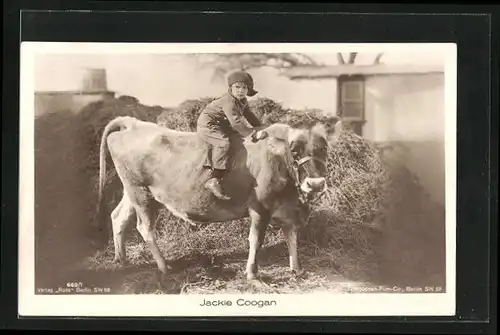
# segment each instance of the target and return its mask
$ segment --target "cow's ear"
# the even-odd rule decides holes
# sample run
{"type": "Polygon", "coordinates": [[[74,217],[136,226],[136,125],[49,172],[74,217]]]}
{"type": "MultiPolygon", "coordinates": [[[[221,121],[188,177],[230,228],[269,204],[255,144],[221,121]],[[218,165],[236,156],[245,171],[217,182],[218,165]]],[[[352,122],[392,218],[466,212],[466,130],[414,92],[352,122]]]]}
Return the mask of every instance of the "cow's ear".
{"type": "Polygon", "coordinates": [[[320,122],[323,124],[328,137],[336,133],[340,132],[342,123],[340,117],[335,115],[330,115],[326,117],[320,122]]]}
{"type": "Polygon", "coordinates": [[[326,141],[328,138],[328,132],[324,125],[322,123],[318,123],[312,127],[311,131],[314,135],[319,136],[325,139],[326,141]]]}
{"type": "Polygon", "coordinates": [[[290,145],[295,142],[296,143],[307,138],[307,130],[296,128],[290,128],[288,132],[288,141],[290,144],[290,145]]]}
{"type": "Polygon", "coordinates": [[[342,119],[337,116],[329,116],[324,118],[321,122],[319,122],[311,129],[313,133],[322,137],[326,139],[328,142],[332,141],[336,141],[342,130],[343,129],[342,124],[342,119]]]}

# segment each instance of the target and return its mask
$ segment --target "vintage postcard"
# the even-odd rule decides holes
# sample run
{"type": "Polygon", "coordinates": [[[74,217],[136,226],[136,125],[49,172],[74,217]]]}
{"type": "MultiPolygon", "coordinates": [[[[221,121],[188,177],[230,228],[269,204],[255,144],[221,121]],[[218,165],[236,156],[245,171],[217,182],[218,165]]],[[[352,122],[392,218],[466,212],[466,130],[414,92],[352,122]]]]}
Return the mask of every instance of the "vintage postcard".
{"type": "Polygon", "coordinates": [[[23,42],[21,46],[19,281],[19,315],[26,316],[348,316],[455,315],[456,157],[456,110],[457,56],[455,44],[215,43],[170,43],[160,44],[23,42]]]}

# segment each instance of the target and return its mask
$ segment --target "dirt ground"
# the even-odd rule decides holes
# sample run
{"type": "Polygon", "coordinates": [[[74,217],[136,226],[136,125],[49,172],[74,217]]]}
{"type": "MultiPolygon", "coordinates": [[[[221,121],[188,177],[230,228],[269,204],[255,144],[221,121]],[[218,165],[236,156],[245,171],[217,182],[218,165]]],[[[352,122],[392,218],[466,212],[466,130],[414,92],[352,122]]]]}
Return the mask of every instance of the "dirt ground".
{"type": "MultiPolygon", "coordinates": [[[[84,251],[70,253],[74,261],[59,264],[56,268],[47,266],[42,277],[48,287],[63,287],[69,283],[80,283],[85,288],[90,288],[92,293],[107,294],[225,294],[255,293],[268,294],[274,293],[287,294],[315,293],[319,292],[344,293],[411,292],[415,289],[423,291],[424,285],[408,285],[403,282],[397,283],[390,281],[375,283],[363,280],[354,280],[346,278],[337,267],[331,266],[332,262],[320,256],[313,256],[304,254],[300,256],[304,273],[300,277],[289,271],[287,250],[285,244],[278,244],[263,249],[259,255],[259,275],[256,280],[248,281],[245,276],[246,253],[240,253],[232,255],[212,256],[167,260],[169,271],[163,278],[158,274],[155,263],[151,262],[139,266],[130,264],[118,266],[112,263],[112,244],[102,251],[88,250],[87,256],[79,258],[84,251]]],[[[445,290],[442,286],[436,284],[437,290],[445,290]]]]}
{"type": "Polygon", "coordinates": [[[265,250],[260,265],[258,279],[251,281],[247,280],[244,273],[246,259],[241,257],[213,259],[209,257],[203,260],[184,260],[169,262],[169,273],[161,279],[154,264],[139,267],[132,265],[126,265],[122,267],[113,266],[110,262],[106,268],[93,269],[85,265],[85,260],[58,273],[57,277],[53,276],[51,281],[59,282],[61,287],[68,283],[83,283],[84,287],[95,289],[101,288],[105,291],[99,293],[122,294],[206,294],[229,293],[307,293],[320,291],[337,292],[354,292],[363,288],[374,288],[378,286],[368,283],[351,281],[343,277],[334,269],[308,265],[307,259],[303,267],[306,273],[299,277],[288,270],[287,258],[280,255],[282,247],[272,250],[265,250]]]}

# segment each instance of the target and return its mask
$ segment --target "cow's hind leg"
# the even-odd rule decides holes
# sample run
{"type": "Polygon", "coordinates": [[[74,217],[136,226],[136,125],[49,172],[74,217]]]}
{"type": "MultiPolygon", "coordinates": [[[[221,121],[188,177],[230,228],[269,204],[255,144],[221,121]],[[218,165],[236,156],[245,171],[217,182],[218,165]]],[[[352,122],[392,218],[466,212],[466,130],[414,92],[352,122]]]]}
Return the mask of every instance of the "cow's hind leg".
{"type": "Polygon", "coordinates": [[[250,208],[249,212],[251,220],[251,225],[248,239],[249,241],[249,251],[246,269],[247,280],[253,280],[257,276],[258,268],[258,253],[264,241],[266,230],[270,220],[270,214],[266,209],[262,208],[250,208]]]}
{"type": "Polygon", "coordinates": [[[119,204],[113,211],[111,215],[112,223],[113,234],[115,254],[113,263],[119,263],[124,264],[126,260],[126,252],[124,244],[124,233],[127,226],[130,222],[135,214],[135,211],[133,205],[128,197],[125,191],[124,194],[119,204]]]}
{"type": "Polygon", "coordinates": [[[137,216],[137,228],[147,245],[152,254],[155,261],[157,263],[158,269],[162,274],[166,274],[166,266],[165,261],[158,247],[156,237],[155,221],[158,208],[158,204],[153,200],[148,200],[145,204],[140,206],[136,206],[137,216]]]}

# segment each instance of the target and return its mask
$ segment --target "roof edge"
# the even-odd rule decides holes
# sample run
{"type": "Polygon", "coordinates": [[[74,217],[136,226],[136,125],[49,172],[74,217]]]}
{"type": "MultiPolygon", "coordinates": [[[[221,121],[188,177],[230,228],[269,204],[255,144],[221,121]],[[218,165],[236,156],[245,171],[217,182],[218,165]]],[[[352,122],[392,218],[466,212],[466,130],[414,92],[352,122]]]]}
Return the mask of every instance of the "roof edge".
{"type": "Polygon", "coordinates": [[[35,91],[35,95],[39,94],[56,95],[72,94],[75,95],[89,95],[108,94],[113,94],[117,92],[106,90],[87,91],[81,90],[71,90],[51,91],[46,91],[39,90],[35,91]]]}
{"type": "Polygon", "coordinates": [[[368,76],[375,75],[419,74],[440,73],[444,73],[444,67],[439,65],[420,65],[404,64],[390,65],[384,64],[368,65],[364,65],[344,64],[346,65],[326,66],[300,66],[283,70],[281,74],[291,79],[297,79],[302,78],[309,79],[332,78],[341,76],[360,75],[368,76]]]}

